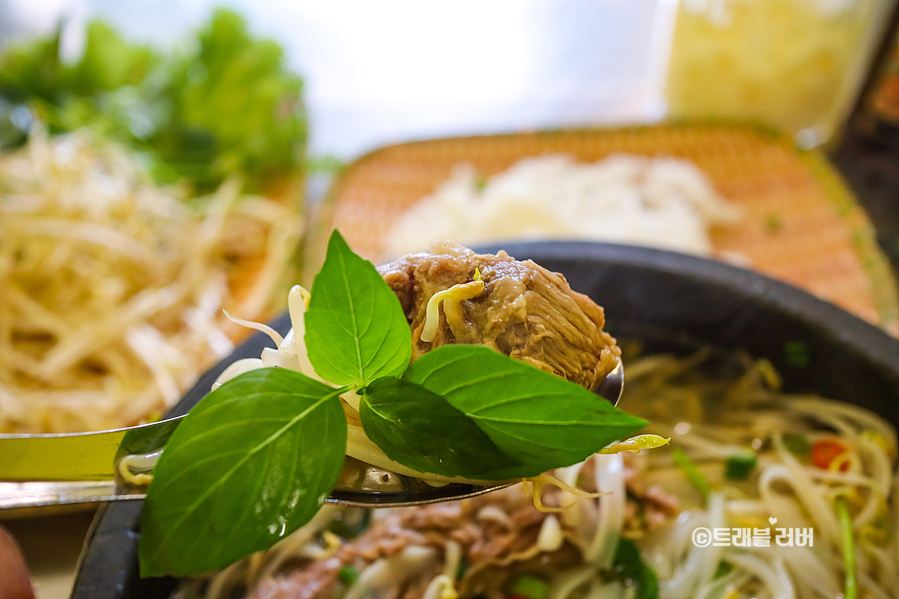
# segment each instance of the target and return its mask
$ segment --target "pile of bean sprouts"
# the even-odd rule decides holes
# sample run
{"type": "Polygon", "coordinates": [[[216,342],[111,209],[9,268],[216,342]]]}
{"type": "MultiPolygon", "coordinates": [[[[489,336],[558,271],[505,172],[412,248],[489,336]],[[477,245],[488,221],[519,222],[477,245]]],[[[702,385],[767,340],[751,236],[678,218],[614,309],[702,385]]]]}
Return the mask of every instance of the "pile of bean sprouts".
{"type": "Polygon", "coordinates": [[[156,417],[179,398],[204,369],[233,350],[233,340],[245,334],[223,316],[223,308],[259,319],[269,318],[282,303],[302,225],[298,204],[241,194],[239,180],[228,181],[209,197],[188,200],[177,188],[160,189],[151,182],[134,156],[121,148],[78,134],[50,138],[36,131],[26,146],[0,158],[0,433],[70,432],[120,427],[156,417]]]}

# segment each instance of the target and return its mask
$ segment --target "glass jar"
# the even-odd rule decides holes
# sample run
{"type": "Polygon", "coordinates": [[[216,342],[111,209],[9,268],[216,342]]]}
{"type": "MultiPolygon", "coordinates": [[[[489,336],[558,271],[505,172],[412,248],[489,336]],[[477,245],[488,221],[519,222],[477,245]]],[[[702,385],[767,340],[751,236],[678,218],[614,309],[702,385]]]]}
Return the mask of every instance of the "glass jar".
{"type": "Polygon", "coordinates": [[[864,135],[871,139],[893,147],[899,147],[899,14],[896,14],[896,30],[890,44],[883,49],[882,63],[873,75],[868,90],[853,124],[864,135]]]}
{"type": "Polygon", "coordinates": [[[817,146],[832,137],[850,110],[895,0],[681,0],[677,15],[666,94],[670,119],[707,119],[753,121],[794,135],[798,146],[806,148],[817,146]]]}

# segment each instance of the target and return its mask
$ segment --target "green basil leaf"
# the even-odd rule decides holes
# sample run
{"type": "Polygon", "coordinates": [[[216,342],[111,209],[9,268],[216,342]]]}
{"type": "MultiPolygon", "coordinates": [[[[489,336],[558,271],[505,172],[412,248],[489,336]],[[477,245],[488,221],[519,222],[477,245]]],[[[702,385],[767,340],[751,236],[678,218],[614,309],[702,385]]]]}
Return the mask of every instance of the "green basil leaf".
{"type": "Polygon", "coordinates": [[[314,280],[309,309],[305,317],[306,329],[305,339],[309,358],[317,374],[326,380],[339,385],[349,384],[363,386],[380,377],[400,374],[411,360],[411,331],[396,296],[371,263],[354,254],[336,229],[330,239],[324,264],[314,280]]]}
{"type": "Polygon", "coordinates": [[[245,556],[269,547],[307,522],[315,514],[339,477],[346,450],[346,421],[338,396],[342,392],[294,371],[278,368],[265,368],[242,374],[207,395],[188,415],[172,435],[154,471],[143,510],[139,557],[142,576],[174,575],[183,576],[218,570],[245,556]]]}
{"type": "Polygon", "coordinates": [[[565,466],[581,461],[613,441],[626,437],[644,426],[647,422],[613,407],[608,401],[576,384],[484,347],[458,344],[444,346],[428,352],[411,364],[402,377],[446,398],[449,403],[473,419],[502,452],[525,463],[553,467],[565,466]]]}
{"type": "Polygon", "coordinates": [[[526,465],[500,451],[495,444],[477,425],[473,419],[454,407],[444,398],[416,384],[394,377],[384,377],[366,387],[360,402],[360,418],[366,434],[392,459],[418,471],[442,475],[489,480],[518,478],[537,475],[545,470],[538,466],[526,465]]]}

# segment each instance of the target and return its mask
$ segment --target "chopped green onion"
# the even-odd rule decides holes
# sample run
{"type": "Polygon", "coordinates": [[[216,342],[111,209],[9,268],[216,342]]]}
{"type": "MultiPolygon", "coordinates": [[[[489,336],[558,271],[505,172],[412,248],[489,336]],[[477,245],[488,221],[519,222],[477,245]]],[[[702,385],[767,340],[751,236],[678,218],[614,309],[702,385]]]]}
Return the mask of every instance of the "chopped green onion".
{"type": "Polygon", "coordinates": [[[636,589],[635,599],[659,599],[658,578],[656,572],[643,561],[639,548],[634,542],[624,537],[620,537],[613,561],[614,572],[620,576],[628,586],[636,589]]]}
{"type": "Polygon", "coordinates": [[[788,451],[794,455],[801,458],[807,458],[811,451],[812,445],[805,435],[801,434],[788,434],[783,436],[783,442],[788,451]]]}
{"type": "Polygon", "coordinates": [[[357,581],[359,577],[359,573],[353,565],[345,565],[338,572],[338,578],[342,584],[348,587],[357,581]]]}
{"type": "Polygon", "coordinates": [[[339,513],[332,519],[327,528],[331,532],[345,539],[352,539],[357,537],[370,526],[371,516],[371,512],[367,510],[362,512],[362,515],[357,520],[346,515],[339,513]]]}
{"type": "Polygon", "coordinates": [[[522,574],[512,579],[507,588],[509,595],[515,597],[520,597],[524,599],[545,599],[549,591],[549,584],[545,579],[535,575],[529,574],[522,574]]]}
{"type": "Polygon", "coordinates": [[[747,453],[736,453],[729,455],[726,461],[725,473],[725,477],[730,480],[746,480],[757,464],[757,458],[755,454],[747,453]]]}
{"type": "Polygon", "coordinates": [[[811,350],[809,346],[806,342],[799,340],[785,342],[783,347],[785,355],[785,361],[790,367],[803,368],[809,366],[811,359],[811,350]]]}
{"type": "Polygon", "coordinates": [[[725,561],[720,561],[719,564],[713,577],[713,579],[717,579],[722,577],[730,573],[733,569],[733,565],[725,561]]]}
{"type": "Polygon", "coordinates": [[[677,465],[683,472],[690,483],[705,497],[712,493],[711,485],[697,467],[681,449],[677,448],[672,450],[672,455],[677,465]]]}
{"type": "Polygon", "coordinates": [[[848,502],[844,496],[840,496],[836,498],[835,505],[840,526],[841,538],[841,544],[843,549],[845,573],[845,586],[844,599],[857,599],[858,595],[857,566],[851,515],[850,517],[848,502]]]}
{"type": "Polygon", "coordinates": [[[456,572],[455,579],[460,580],[464,577],[470,565],[470,563],[467,557],[463,555],[460,560],[456,572]]]}
{"type": "Polygon", "coordinates": [[[765,227],[767,231],[772,234],[777,233],[782,227],[783,223],[781,218],[779,214],[775,213],[770,213],[765,216],[765,227]]]}

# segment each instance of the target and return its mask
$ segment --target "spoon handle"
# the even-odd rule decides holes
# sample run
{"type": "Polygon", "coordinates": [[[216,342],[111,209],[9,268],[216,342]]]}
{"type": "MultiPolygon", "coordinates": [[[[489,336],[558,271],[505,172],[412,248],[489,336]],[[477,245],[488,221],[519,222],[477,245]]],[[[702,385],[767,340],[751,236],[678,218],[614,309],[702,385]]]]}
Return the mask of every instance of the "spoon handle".
{"type": "MultiPolygon", "coordinates": [[[[139,499],[146,497],[142,488],[129,488],[116,473],[117,461],[127,455],[151,454],[163,448],[184,416],[139,426],[98,432],[49,435],[0,435],[0,510],[139,499]]],[[[485,486],[454,484],[439,488],[401,490],[388,492],[338,487],[324,502],[352,506],[377,507],[394,507],[404,505],[420,505],[469,497],[504,487],[508,482],[485,486]]],[[[607,376],[598,392],[616,404],[623,385],[623,366],[619,363],[618,367],[607,376]]]]}
{"type": "MultiPolygon", "coordinates": [[[[0,511],[41,508],[61,505],[144,499],[144,488],[127,486],[116,471],[116,462],[124,456],[152,453],[162,448],[181,421],[180,417],[140,426],[99,432],[52,435],[0,435],[0,511]]],[[[503,487],[506,483],[483,486],[455,484],[434,488],[422,484],[414,488],[357,488],[353,483],[336,489],[324,502],[357,507],[391,507],[425,504],[469,497],[503,487]]],[[[367,476],[377,481],[389,473],[370,466],[364,469],[367,476]]]]}
{"type": "Polygon", "coordinates": [[[0,510],[13,510],[85,503],[95,503],[119,500],[141,499],[145,497],[145,493],[117,491],[116,481],[111,480],[93,480],[89,481],[46,481],[0,482],[0,510]]]}
{"type": "Polygon", "coordinates": [[[110,481],[116,478],[116,461],[125,455],[150,453],[162,448],[183,417],[179,417],[133,427],[98,432],[44,435],[0,435],[0,481],[110,481]]]}
{"type": "MultiPolygon", "coordinates": [[[[21,510],[25,513],[33,513],[33,510],[55,506],[145,499],[146,495],[142,491],[124,489],[113,480],[95,480],[91,481],[46,481],[0,482],[0,511],[21,510]]],[[[462,485],[455,484],[425,492],[378,493],[336,490],[323,501],[326,503],[354,507],[383,508],[422,505],[471,497],[506,487],[508,483],[486,486],[462,485]]]]}

